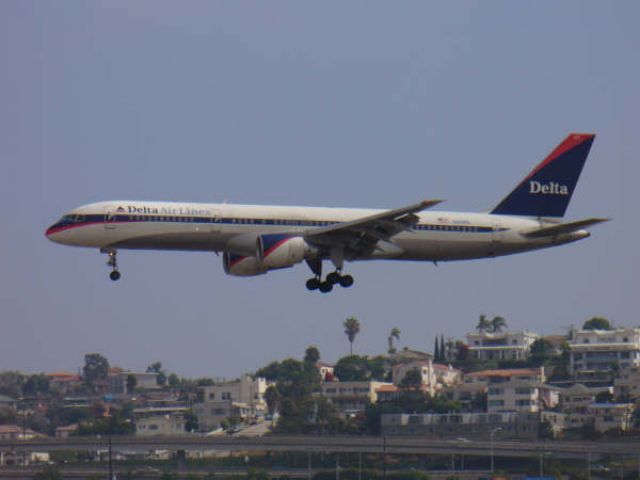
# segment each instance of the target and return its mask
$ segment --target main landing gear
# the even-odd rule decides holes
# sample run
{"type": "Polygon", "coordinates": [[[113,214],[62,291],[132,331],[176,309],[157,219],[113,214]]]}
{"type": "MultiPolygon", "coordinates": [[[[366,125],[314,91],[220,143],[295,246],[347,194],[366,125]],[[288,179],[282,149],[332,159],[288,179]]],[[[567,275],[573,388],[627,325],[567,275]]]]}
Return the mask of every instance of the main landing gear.
{"type": "Polygon", "coordinates": [[[339,284],[342,288],[347,288],[352,286],[354,282],[352,275],[341,275],[341,267],[336,269],[334,272],[329,273],[324,281],[322,281],[322,259],[317,259],[312,261],[307,261],[308,265],[316,276],[306,281],[306,288],[311,291],[318,290],[323,293],[327,293],[333,290],[334,285],[339,284]]]}
{"type": "Polygon", "coordinates": [[[109,249],[102,252],[108,254],[107,266],[112,267],[112,271],[110,272],[109,277],[112,281],[116,281],[120,279],[121,275],[118,269],[117,264],[117,250],[113,249],[109,249]]]}

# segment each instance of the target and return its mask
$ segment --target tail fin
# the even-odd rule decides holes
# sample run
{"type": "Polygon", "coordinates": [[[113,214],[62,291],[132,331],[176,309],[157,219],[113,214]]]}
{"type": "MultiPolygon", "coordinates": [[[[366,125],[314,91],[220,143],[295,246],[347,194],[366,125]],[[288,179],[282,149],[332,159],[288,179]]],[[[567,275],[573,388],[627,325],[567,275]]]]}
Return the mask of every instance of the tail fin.
{"type": "Polygon", "coordinates": [[[543,161],[504,199],[498,204],[491,213],[496,214],[543,217],[563,217],[572,195],[594,139],[594,134],[571,133],[566,139],[551,152],[547,158],[543,161]]]}

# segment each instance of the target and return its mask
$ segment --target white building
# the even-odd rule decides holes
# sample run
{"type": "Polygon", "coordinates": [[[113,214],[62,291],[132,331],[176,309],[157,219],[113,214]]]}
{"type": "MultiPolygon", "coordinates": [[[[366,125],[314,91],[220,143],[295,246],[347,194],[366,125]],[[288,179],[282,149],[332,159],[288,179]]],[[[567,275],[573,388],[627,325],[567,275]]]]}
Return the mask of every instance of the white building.
{"type": "Polygon", "coordinates": [[[485,332],[473,332],[466,335],[468,346],[468,355],[472,358],[482,361],[495,360],[500,361],[523,360],[529,359],[530,349],[535,340],[539,338],[538,334],[532,332],[526,331],[511,332],[510,331],[493,333],[485,332]]]}
{"type": "Polygon", "coordinates": [[[205,429],[214,429],[219,427],[222,420],[228,417],[238,417],[243,419],[263,414],[266,410],[266,403],[264,399],[264,394],[269,384],[264,378],[253,378],[249,376],[245,376],[235,381],[218,383],[212,386],[200,387],[198,397],[193,406],[194,412],[197,417],[200,428],[205,429]]]}
{"type": "Polygon", "coordinates": [[[618,376],[614,381],[614,394],[616,398],[625,398],[629,401],[637,402],[640,398],[640,367],[635,366],[625,368],[620,371],[618,376]]]}
{"type": "Polygon", "coordinates": [[[518,369],[509,369],[489,370],[471,373],[465,377],[471,381],[465,382],[465,386],[486,384],[487,390],[487,413],[510,412],[538,412],[542,408],[550,408],[558,404],[558,389],[544,385],[546,379],[543,366],[542,368],[518,369]]]}
{"type": "Polygon", "coordinates": [[[605,432],[609,430],[615,430],[626,431],[632,426],[632,416],[634,408],[634,404],[630,403],[595,403],[589,406],[587,417],[593,424],[596,431],[601,432],[605,432]]]}
{"type": "Polygon", "coordinates": [[[121,371],[109,376],[109,392],[116,394],[125,394],[132,393],[127,387],[129,377],[135,378],[135,389],[144,390],[153,390],[162,388],[157,383],[158,372],[143,372],[121,371]]]}
{"type": "Polygon", "coordinates": [[[160,407],[156,408],[141,408],[133,410],[134,423],[136,428],[135,433],[138,436],[149,436],[164,435],[168,436],[185,435],[185,415],[187,411],[187,407],[160,407]]]}
{"type": "Polygon", "coordinates": [[[343,415],[351,415],[364,412],[367,406],[371,403],[376,403],[378,398],[378,390],[383,386],[392,386],[392,383],[373,381],[353,381],[349,382],[330,382],[322,384],[322,395],[328,398],[340,411],[343,415]]]}
{"type": "Polygon", "coordinates": [[[570,369],[573,374],[590,371],[594,372],[612,370],[616,364],[622,369],[633,366],[640,366],[640,328],[620,328],[611,330],[579,330],[573,332],[573,338],[569,341],[570,355],[570,369]]]}
{"type": "Polygon", "coordinates": [[[392,368],[392,378],[393,384],[397,386],[401,384],[407,373],[417,369],[421,376],[421,384],[426,392],[433,396],[439,391],[445,387],[453,385],[459,382],[462,375],[461,371],[450,366],[438,364],[434,364],[431,360],[424,360],[398,364],[392,368]]]}

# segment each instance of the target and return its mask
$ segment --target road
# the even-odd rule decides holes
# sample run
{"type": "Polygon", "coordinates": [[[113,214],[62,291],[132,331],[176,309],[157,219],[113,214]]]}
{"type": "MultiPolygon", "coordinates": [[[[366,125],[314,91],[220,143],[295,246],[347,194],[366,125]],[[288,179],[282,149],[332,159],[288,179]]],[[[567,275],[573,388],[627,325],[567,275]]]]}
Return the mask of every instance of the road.
{"type": "MultiPolygon", "coordinates": [[[[223,437],[190,435],[173,437],[144,437],[112,436],[113,449],[125,451],[139,451],[156,449],[189,450],[259,451],[348,452],[401,454],[472,455],[485,456],[490,455],[491,446],[489,441],[450,441],[398,436],[388,437],[353,436],[322,436],[270,435],[258,437],[224,436],[223,437]]],[[[506,442],[502,441],[494,441],[493,448],[496,456],[505,457],[536,458],[542,455],[552,454],[554,458],[585,458],[589,453],[594,460],[603,455],[637,458],[640,451],[640,441],[623,440],[618,442],[610,441],[587,442],[537,441],[506,442]]],[[[66,439],[54,438],[35,439],[22,441],[0,440],[0,450],[33,451],[78,450],[106,449],[108,445],[108,437],[71,437],[66,439]]]]}

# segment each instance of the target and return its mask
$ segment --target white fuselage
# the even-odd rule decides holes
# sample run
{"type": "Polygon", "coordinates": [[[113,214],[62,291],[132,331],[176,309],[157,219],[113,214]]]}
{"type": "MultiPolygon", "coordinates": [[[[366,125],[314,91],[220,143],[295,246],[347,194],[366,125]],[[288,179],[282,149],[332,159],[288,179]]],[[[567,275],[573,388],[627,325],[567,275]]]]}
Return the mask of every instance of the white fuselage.
{"type": "MultiPolygon", "coordinates": [[[[103,249],[149,249],[153,250],[226,251],[229,239],[244,234],[280,234],[303,235],[319,227],[345,222],[372,215],[383,210],[359,209],[184,203],[126,201],[112,201],[91,204],[74,209],[47,230],[46,236],[56,243],[103,249]]],[[[372,254],[347,260],[374,259],[389,259],[439,261],[468,259],[499,256],[543,248],[574,241],[589,236],[588,232],[581,230],[552,237],[529,239],[521,233],[554,224],[543,220],[507,215],[435,211],[417,213],[418,223],[405,232],[395,235],[392,242],[381,241],[372,254]]]]}

